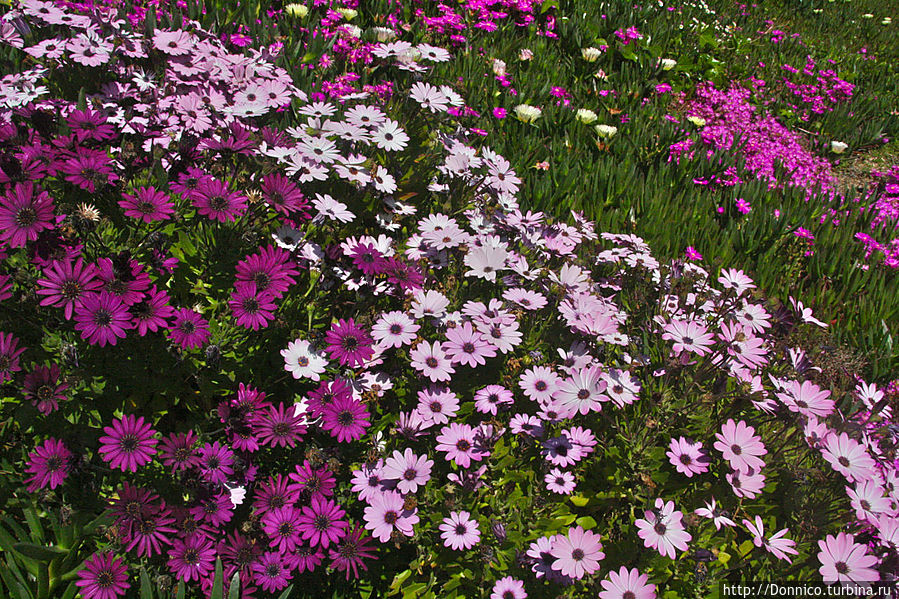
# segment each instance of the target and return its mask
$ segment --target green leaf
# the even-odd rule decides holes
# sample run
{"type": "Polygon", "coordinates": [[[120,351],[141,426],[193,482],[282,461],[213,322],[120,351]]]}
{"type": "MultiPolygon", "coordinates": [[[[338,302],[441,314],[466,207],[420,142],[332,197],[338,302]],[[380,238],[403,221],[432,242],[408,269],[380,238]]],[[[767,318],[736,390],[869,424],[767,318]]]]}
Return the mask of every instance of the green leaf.
{"type": "Polygon", "coordinates": [[[223,569],[221,559],[217,557],[215,567],[215,573],[210,599],[224,599],[224,592],[223,588],[224,582],[223,569]]]}
{"type": "Polygon", "coordinates": [[[290,585],[279,597],[279,599],[287,599],[292,591],[294,585],[290,585]]]}
{"type": "Polygon", "coordinates": [[[142,566],[140,570],[140,599],[155,599],[155,595],[148,575],[145,568],[142,566]]]}
{"type": "Polygon", "coordinates": [[[240,593],[240,573],[238,570],[233,576],[230,582],[228,599],[239,599],[240,593]]]}
{"type": "Polygon", "coordinates": [[[186,592],[186,587],[184,581],[179,581],[176,591],[176,599],[184,599],[186,592]]]}
{"type": "Polygon", "coordinates": [[[585,516],[576,519],[575,523],[585,529],[591,529],[597,526],[595,519],[590,516],[585,516]]]}
{"type": "Polygon", "coordinates": [[[14,550],[23,556],[40,561],[44,561],[48,562],[59,557],[64,556],[68,554],[68,550],[63,549],[53,546],[43,546],[31,543],[18,543],[13,546],[14,550]]]}
{"type": "Polygon", "coordinates": [[[582,507],[586,506],[589,502],[589,498],[584,497],[579,495],[574,495],[570,497],[571,502],[577,507],[582,507]]]}

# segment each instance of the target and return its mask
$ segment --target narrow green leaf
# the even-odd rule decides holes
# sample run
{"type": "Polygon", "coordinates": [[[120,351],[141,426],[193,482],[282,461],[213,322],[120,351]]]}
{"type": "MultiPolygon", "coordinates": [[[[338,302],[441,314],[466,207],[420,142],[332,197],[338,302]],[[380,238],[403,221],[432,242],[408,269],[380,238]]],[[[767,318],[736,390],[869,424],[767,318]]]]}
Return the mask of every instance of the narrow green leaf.
{"type": "Polygon", "coordinates": [[[239,599],[240,595],[240,573],[238,570],[233,576],[230,582],[228,599],[239,599]]]}
{"type": "Polygon", "coordinates": [[[215,567],[215,573],[211,592],[210,599],[224,599],[224,592],[223,588],[224,582],[223,569],[221,559],[217,557],[215,567]]]}
{"type": "Polygon", "coordinates": [[[53,546],[43,546],[31,543],[16,543],[13,547],[20,555],[36,560],[49,562],[58,557],[64,556],[68,554],[68,550],[63,549],[53,546]]]}

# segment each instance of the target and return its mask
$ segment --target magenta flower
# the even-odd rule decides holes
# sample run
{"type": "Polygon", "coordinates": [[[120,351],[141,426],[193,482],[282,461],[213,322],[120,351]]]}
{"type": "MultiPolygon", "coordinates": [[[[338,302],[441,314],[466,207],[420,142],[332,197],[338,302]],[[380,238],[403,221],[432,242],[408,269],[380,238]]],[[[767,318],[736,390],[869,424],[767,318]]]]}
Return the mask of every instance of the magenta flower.
{"type": "Polygon", "coordinates": [[[373,497],[369,506],[364,509],[365,528],[372,531],[373,536],[383,542],[387,542],[395,530],[406,536],[413,536],[413,527],[419,520],[416,508],[406,509],[404,499],[401,494],[395,491],[388,491],[373,497]]]}
{"type": "Polygon", "coordinates": [[[727,474],[726,478],[731,485],[734,493],[739,497],[754,498],[764,489],[765,477],[761,472],[750,469],[748,472],[733,471],[727,474]]]}
{"type": "Polygon", "coordinates": [[[568,535],[557,535],[554,539],[550,553],[557,559],[552,565],[552,569],[558,571],[564,576],[580,579],[586,575],[591,574],[599,569],[599,562],[605,557],[600,540],[600,536],[588,530],[584,530],[580,525],[573,528],[569,528],[568,535]]]}
{"type": "Polygon", "coordinates": [[[301,522],[300,511],[290,505],[268,511],[261,520],[262,527],[270,540],[270,547],[275,547],[281,552],[293,552],[301,542],[301,522]]]}
{"type": "Polygon", "coordinates": [[[289,179],[279,173],[274,173],[264,176],[261,188],[263,198],[273,209],[286,215],[294,213],[294,217],[309,218],[310,216],[306,211],[309,206],[298,186],[289,179]]]}
{"type": "Polygon", "coordinates": [[[346,320],[341,319],[325,334],[325,340],[328,344],[326,350],[332,359],[337,360],[341,365],[352,367],[361,366],[375,354],[372,346],[373,340],[365,330],[355,324],[353,319],[346,320]]]}
{"type": "Polygon", "coordinates": [[[64,392],[70,386],[66,383],[59,381],[60,370],[58,364],[53,364],[49,367],[43,366],[37,367],[25,377],[23,393],[42,414],[47,415],[58,409],[58,402],[66,399],[64,392]]]}
{"type": "Polygon", "coordinates": [[[655,592],[656,586],[648,583],[648,576],[639,572],[636,568],[629,570],[623,565],[618,571],[611,571],[606,579],[602,580],[601,584],[604,590],[599,593],[599,599],[655,599],[657,596],[655,592]]]}
{"type": "Polygon", "coordinates": [[[252,563],[251,570],[254,574],[253,578],[253,582],[261,586],[264,591],[271,592],[282,590],[287,586],[293,575],[281,552],[271,551],[265,553],[257,560],[252,563]]]}
{"type": "Polygon", "coordinates": [[[39,287],[36,294],[47,296],[41,300],[40,305],[63,307],[66,320],[71,319],[75,307],[80,304],[85,295],[98,290],[104,283],[97,278],[99,272],[96,266],[92,264],[85,264],[79,256],[73,265],[70,259],[65,261],[54,260],[44,272],[44,278],[37,280],[39,287]]]}
{"type": "Polygon", "coordinates": [[[168,304],[170,299],[166,290],[158,290],[154,284],[146,293],[143,300],[130,307],[139,336],[144,336],[149,332],[155,332],[160,329],[168,328],[169,324],[168,319],[174,315],[175,309],[168,304]]]}
{"type": "Polygon", "coordinates": [[[142,221],[146,223],[169,219],[174,213],[174,206],[168,195],[151,186],[137,188],[136,195],[122,194],[124,199],[119,201],[119,206],[125,211],[125,215],[142,221]]]}
{"type": "Polygon", "coordinates": [[[125,331],[134,328],[128,310],[119,298],[105,291],[95,294],[89,294],[84,297],[81,304],[75,308],[75,329],[81,331],[81,337],[93,345],[106,346],[107,344],[116,345],[118,339],[127,336],[125,331]]]}
{"type": "Polygon", "coordinates": [[[260,249],[255,253],[247,256],[236,265],[236,282],[254,283],[259,293],[267,293],[279,299],[296,282],[294,278],[298,273],[292,261],[291,254],[285,249],[271,245],[260,249]]]}
{"type": "Polygon", "coordinates": [[[336,437],[339,442],[350,442],[360,439],[370,424],[369,419],[370,415],[365,405],[349,396],[335,398],[333,402],[323,408],[322,427],[330,432],[331,436],[336,437]]]}
{"type": "Polygon", "coordinates": [[[138,557],[150,557],[163,553],[163,547],[171,545],[171,541],[167,535],[174,535],[178,531],[170,525],[176,522],[174,518],[170,517],[171,511],[163,507],[152,513],[143,515],[141,519],[132,525],[130,529],[131,540],[124,549],[128,551],[136,550],[138,557]]]}
{"type": "Polygon", "coordinates": [[[297,503],[300,499],[301,489],[300,485],[290,482],[288,478],[280,474],[277,474],[258,486],[255,491],[254,500],[252,506],[255,511],[261,515],[265,515],[267,512],[297,503]]]}
{"type": "Polygon", "coordinates": [[[365,534],[363,528],[356,526],[345,535],[329,553],[332,568],[339,571],[345,571],[347,580],[349,580],[351,570],[355,579],[359,577],[358,567],[367,571],[367,567],[363,560],[375,558],[370,545],[370,537],[365,534]]]}
{"type": "Polygon", "coordinates": [[[209,338],[210,334],[207,320],[203,319],[201,315],[195,311],[188,308],[183,308],[175,313],[174,320],[169,331],[169,335],[173,342],[185,348],[192,349],[204,345],[209,338]]]}
{"type": "Polygon", "coordinates": [[[255,331],[268,326],[269,321],[274,319],[274,312],[277,308],[274,302],[274,296],[266,292],[258,293],[255,283],[237,281],[235,285],[235,289],[228,304],[232,311],[238,325],[255,331]]]}
{"type": "Polygon", "coordinates": [[[671,438],[670,445],[670,449],[665,453],[669,458],[670,463],[681,473],[691,478],[695,474],[701,474],[707,471],[709,461],[702,449],[702,444],[699,442],[692,443],[683,437],[676,439],[671,438]]]}
{"type": "Polygon", "coordinates": [[[88,109],[84,110],[73,110],[65,120],[76,135],[77,141],[82,142],[88,139],[99,141],[110,139],[115,137],[115,129],[111,124],[107,124],[107,118],[101,113],[88,109]]]}
{"type": "Polygon", "coordinates": [[[821,550],[817,555],[821,565],[819,571],[825,583],[833,583],[838,582],[842,584],[872,582],[880,580],[880,574],[872,567],[877,565],[878,557],[868,554],[866,545],[854,543],[854,537],[840,531],[836,537],[828,534],[824,540],[819,540],[818,544],[821,550]]]}
{"type": "Polygon", "coordinates": [[[18,359],[26,348],[22,347],[18,347],[19,339],[12,334],[0,332],[0,383],[7,381],[12,379],[12,373],[22,370],[18,359]]]}
{"type": "Polygon", "coordinates": [[[127,569],[125,565],[110,552],[104,552],[94,554],[85,561],[85,569],[77,572],[79,579],[74,582],[80,589],[80,595],[86,599],[114,599],[125,594],[129,587],[127,569]]]}
{"type": "Polygon", "coordinates": [[[238,192],[231,191],[225,182],[210,177],[200,180],[197,187],[191,195],[192,202],[199,214],[222,223],[235,221],[242,214],[246,207],[246,198],[238,192]]]}
{"type": "Polygon", "coordinates": [[[478,543],[480,539],[480,533],[477,521],[470,518],[470,513],[466,511],[461,511],[457,512],[453,511],[448,518],[444,518],[443,523],[438,527],[442,531],[441,536],[444,540],[444,546],[449,547],[455,550],[466,550],[472,547],[478,543]]]}
{"type": "Polygon", "coordinates": [[[73,455],[61,440],[49,438],[35,448],[28,456],[26,470],[31,476],[24,481],[29,483],[27,490],[32,493],[40,489],[47,488],[53,489],[62,484],[67,477],[69,472],[70,461],[73,455]]]}
{"type": "Polygon", "coordinates": [[[713,445],[723,456],[735,470],[747,474],[750,470],[759,471],[766,463],[758,456],[765,455],[767,451],[760,438],[754,434],[756,430],[742,421],[735,423],[733,419],[729,419],[722,427],[721,432],[716,434],[717,441],[713,445]]]}
{"type": "Polygon", "coordinates": [[[234,473],[233,466],[235,457],[234,454],[227,445],[222,445],[217,441],[211,443],[207,443],[198,450],[196,465],[200,472],[204,480],[210,483],[220,485],[225,483],[234,473]]]}
{"type": "Polygon", "coordinates": [[[192,534],[183,539],[175,539],[172,549],[168,551],[169,558],[168,563],[169,569],[177,578],[186,582],[203,579],[211,575],[216,555],[212,542],[202,534],[192,534]]]}
{"type": "Polygon", "coordinates": [[[196,465],[198,458],[194,448],[196,441],[196,436],[192,430],[185,433],[171,433],[164,439],[160,445],[160,456],[163,464],[171,467],[173,472],[183,471],[196,465]]]}
{"type": "Polygon", "coordinates": [[[346,513],[340,506],[331,499],[320,496],[313,496],[309,506],[303,506],[302,513],[298,519],[298,528],[303,538],[314,546],[319,546],[324,549],[332,543],[336,543],[345,536],[348,523],[345,519],[346,513]]]}
{"type": "Polygon", "coordinates": [[[110,167],[111,160],[104,150],[91,150],[79,146],[77,154],[65,159],[59,167],[59,171],[66,174],[65,179],[70,182],[93,194],[97,191],[97,186],[116,181],[118,177],[110,167]]]}
{"type": "Polygon", "coordinates": [[[687,550],[687,544],[693,537],[685,531],[682,522],[682,513],[674,510],[674,505],[672,501],[665,502],[660,498],[656,498],[655,509],[644,511],[644,519],[638,519],[635,523],[639,530],[638,534],[644,541],[644,545],[648,548],[655,548],[661,555],[665,555],[675,560],[676,550],[687,550]]]}
{"type": "Polygon", "coordinates": [[[254,414],[252,421],[253,432],[257,437],[259,443],[269,445],[273,447],[296,447],[296,441],[300,441],[306,432],[306,428],[303,424],[305,420],[305,415],[297,413],[293,406],[285,407],[284,403],[280,403],[277,408],[270,404],[262,414],[254,414]]]}
{"type": "Polygon", "coordinates": [[[103,460],[110,463],[111,468],[118,468],[124,471],[136,472],[138,467],[150,463],[155,452],[157,441],[154,437],[156,432],[143,418],[125,414],[122,418],[113,420],[112,426],[104,427],[105,436],[100,437],[101,446],[99,450],[103,460]]]}
{"type": "Polygon", "coordinates": [[[25,246],[26,242],[36,240],[40,232],[54,227],[53,220],[54,214],[52,201],[48,193],[30,183],[16,183],[12,190],[8,191],[6,195],[0,196],[0,239],[13,248],[25,246]]]}

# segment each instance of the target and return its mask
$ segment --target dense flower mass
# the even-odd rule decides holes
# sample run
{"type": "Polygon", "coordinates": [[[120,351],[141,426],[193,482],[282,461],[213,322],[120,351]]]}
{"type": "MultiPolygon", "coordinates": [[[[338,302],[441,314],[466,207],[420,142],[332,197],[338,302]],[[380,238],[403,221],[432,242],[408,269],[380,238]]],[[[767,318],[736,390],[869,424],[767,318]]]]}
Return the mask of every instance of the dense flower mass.
{"type": "MultiPolygon", "coordinates": [[[[696,174],[695,154],[741,148],[740,168],[693,179],[716,194],[758,176],[763,189],[833,190],[833,170],[743,87],[701,84],[688,102],[675,69],[688,61],[658,56],[655,23],[623,22],[631,14],[712,18],[703,5],[588,7],[595,26],[586,37],[556,4],[527,0],[391,3],[381,15],[355,0],[324,0],[274,7],[118,2],[79,3],[19,0],[0,19],[2,51],[11,58],[0,80],[0,407],[3,425],[2,542],[10,574],[0,577],[0,594],[112,599],[157,591],[187,596],[277,597],[310,587],[323,596],[598,596],[604,599],[707,596],[737,568],[760,578],[790,570],[831,584],[892,580],[899,558],[899,463],[895,455],[895,387],[875,384],[848,357],[836,365],[826,323],[798,299],[768,296],[762,279],[735,257],[694,241],[678,239],[677,257],[657,254],[637,231],[636,212],[603,228],[580,211],[544,213],[531,204],[577,175],[557,165],[589,139],[590,160],[627,146],[660,168],[696,174]],[[579,81],[553,81],[538,92],[528,80],[531,63],[562,48],[579,81]],[[515,151],[515,139],[573,127],[551,155],[515,151]],[[636,143],[630,122],[651,110],[675,130],[636,143]],[[493,52],[492,39],[516,39],[514,51],[493,52]],[[581,36],[595,46],[568,49],[581,36]]],[[[853,85],[810,60],[803,69],[785,69],[777,87],[802,123],[836,112],[855,96],[853,85]]],[[[799,270],[816,236],[790,216],[780,226],[799,270]]],[[[754,196],[736,194],[719,211],[746,223],[769,210],[754,196]]],[[[874,232],[890,225],[898,174],[883,174],[874,232]]],[[[605,209],[614,210],[616,178],[599,169],[608,182],[605,209]]],[[[890,253],[871,236],[866,248],[890,253]]]]}

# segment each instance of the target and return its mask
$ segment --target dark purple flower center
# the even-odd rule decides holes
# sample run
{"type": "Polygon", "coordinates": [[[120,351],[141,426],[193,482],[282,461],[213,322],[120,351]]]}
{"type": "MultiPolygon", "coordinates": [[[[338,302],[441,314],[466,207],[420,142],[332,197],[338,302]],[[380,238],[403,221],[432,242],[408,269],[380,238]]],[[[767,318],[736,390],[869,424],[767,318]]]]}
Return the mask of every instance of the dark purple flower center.
{"type": "Polygon", "coordinates": [[[197,549],[193,548],[187,548],[183,555],[183,560],[186,564],[191,566],[199,564],[200,559],[199,553],[197,549]]]}
{"type": "Polygon", "coordinates": [[[114,576],[112,572],[108,570],[103,570],[98,572],[96,578],[96,584],[101,588],[108,588],[112,587],[115,582],[114,576]]]}
{"type": "Polygon", "coordinates": [[[844,467],[848,467],[850,464],[849,459],[844,456],[840,456],[837,461],[844,467]]]}
{"type": "Polygon", "coordinates": [[[682,339],[682,344],[685,345],[690,345],[694,343],[694,339],[690,337],[686,336],[685,335],[682,339]]]}
{"type": "Polygon", "coordinates": [[[835,563],[834,566],[836,570],[839,574],[849,574],[849,569],[848,565],[844,562],[840,561],[835,563]]]}
{"type": "Polygon", "coordinates": [[[215,470],[219,468],[221,463],[219,457],[215,456],[211,456],[206,460],[206,465],[208,470],[215,470]]]}
{"type": "Polygon", "coordinates": [[[303,368],[308,367],[309,363],[310,363],[308,357],[304,356],[300,356],[297,360],[298,365],[303,368]]]}
{"type": "Polygon", "coordinates": [[[635,593],[629,590],[623,593],[622,598],[623,599],[636,599],[636,597],[635,593]]]}
{"type": "Polygon", "coordinates": [[[172,455],[174,462],[185,462],[191,457],[192,451],[191,449],[184,447],[180,447],[175,449],[172,455]]]}
{"type": "Polygon", "coordinates": [[[667,528],[663,523],[659,522],[654,526],[654,530],[658,535],[663,536],[667,533],[667,528]]]}
{"type": "Polygon", "coordinates": [[[692,459],[690,455],[684,453],[680,455],[680,460],[681,464],[686,465],[688,465],[692,463],[692,459]]]}
{"type": "Polygon", "coordinates": [[[736,455],[738,456],[742,454],[742,448],[737,444],[733,444],[731,447],[731,451],[736,455]]]}
{"type": "Polygon", "coordinates": [[[496,327],[491,328],[490,334],[492,338],[496,339],[500,339],[503,335],[502,330],[501,328],[494,326],[496,327]]]}
{"type": "Polygon", "coordinates": [[[432,401],[429,406],[430,410],[435,413],[438,413],[442,412],[442,404],[438,401],[432,401]]]}
{"type": "Polygon", "coordinates": [[[136,210],[141,213],[149,215],[154,213],[156,208],[152,202],[144,200],[146,201],[139,202],[136,206],[136,210]]]}
{"type": "Polygon", "coordinates": [[[282,570],[279,564],[274,562],[267,565],[266,570],[266,575],[271,578],[275,578],[280,576],[282,570]]]}
{"type": "Polygon", "coordinates": [[[394,324],[390,326],[390,333],[394,335],[399,335],[403,330],[401,325],[397,324],[394,324]]]}
{"type": "Polygon", "coordinates": [[[191,334],[196,331],[196,326],[194,322],[189,320],[186,320],[179,324],[179,329],[185,334],[191,334]]]}
{"type": "Polygon", "coordinates": [[[291,434],[292,429],[289,423],[285,422],[278,422],[272,427],[272,431],[275,436],[283,437],[291,434]]]}
{"type": "Polygon", "coordinates": [[[337,422],[342,426],[351,426],[355,421],[355,417],[353,413],[348,410],[344,410],[338,414],[337,418],[337,422]]]}
{"type": "Polygon", "coordinates": [[[869,511],[871,507],[871,504],[866,500],[861,500],[860,503],[861,508],[865,511],[869,511]]]}
{"type": "Polygon", "coordinates": [[[565,482],[565,480],[564,478],[560,476],[555,479],[555,484],[559,486],[564,486],[565,482]]]}
{"type": "Polygon", "coordinates": [[[341,344],[343,348],[348,351],[352,351],[356,349],[359,345],[359,341],[356,337],[352,335],[348,335],[342,339],[341,344]]]}
{"type": "Polygon", "coordinates": [[[624,390],[623,386],[619,385],[614,385],[612,388],[613,393],[617,394],[621,394],[625,391],[624,390]]]}
{"type": "Polygon", "coordinates": [[[342,559],[355,559],[358,554],[358,544],[352,540],[344,540],[338,547],[337,552],[342,559]]]}
{"type": "Polygon", "coordinates": [[[315,529],[321,532],[326,531],[331,527],[331,520],[326,514],[320,514],[315,517],[313,525],[315,529]]]}
{"type": "Polygon", "coordinates": [[[34,224],[38,219],[38,212],[31,206],[25,206],[18,210],[15,216],[16,225],[22,228],[27,228],[34,224]]]}
{"type": "Polygon", "coordinates": [[[109,326],[112,320],[112,315],[107,309],[100,308],[95,311],[93,315],[93,319],[95,324],[99,326],[109,326]]]}
{"type": "Polygon", "coordinates": [[[45,469],[49,472],[54,472],[60,469],[63,464],[63,460],[58,456],[51,456],[46,460],[45,465],[45,469]]]}
{"type": "Polygon", "coordinates": [[[515,595],[513,592],[509,590],[510,591],[506,591],[501,595],[502,599],[516,599],[515,595]]]}
{"type": "Polygon", "coordinates": [[[467,532],[467,528],[463,523],[462,525],[461,523],[456,525],[454,531],[456,535],[465,535],[467,532]]]}
{"type": "Polygon", "coordinates": [[[209,206],[215,211],[223,211],[227,209],[229,204],[228,200],[224,196],[220,195],[216,195],[209,198],[209,206]]]}
{"type": "Polygon", "coordinates": [[[279,525],[278,530],[278,534],[283,537],[288,537],[292,536],[294,531],[294,525],[290,522],[284,522],[279,525]]]}
{"type": "Polygon", "coordinates": [[[38,388],[36,393],[37,397],[41,400],[48,400],[54,397],[55,393],[54,394],[55,389],[53,386],[47,385],[43,385],[38,388]]]}
{"type": "Polygon", "coordinates": [[[425,363],[428,367],[432,368],[436,368],[439,364],[438,360],[435,357],[431,356],[427,358],[426,357],[425,363]]]}
{"type": "Polygon", "coordinates": [[[456,444],[457,449],[464,452],[469,450],[472,447],[469,441],[464,439],[460,439],[456,444]]]}
{"type": "Polygon", "coordinates": [[[391,510],[392,511],[387,511],[384,515],[384,522],[388,524],[393,525],[398,519],[398,515],[395,511],[391,510]]]}
{"type": "Polygon", "coordinates": [[[132,452],[136,450],[138,446],[138,440],[136,436],[131,434],[126,434],[121,437],[120,442],[120,447],[123,451],[128,452],[132,452]]]}
{"type": "Polygon", "coordinates": [[[410,481],[414,480],[417,476],[417,472],[414,468],[410,468],[405,471],[403,475],[404,479],[410,481]]]}
{"type": "Polygon", "coordinates": [[[82,287],[81,283],[78,281],[70,280],[64,282],[60,287],[60,293],[65,299],[72,300],[77,299],[81,295],[82,287]]]}
{"type": "Polygon", "coordinates": [[[575,548],[572,552],[571,556],[573,560],[578,561],[582,560],[585,556],[585,554],[583,550],[579,548],[575,548]]]}
{"type": "Polygon", "coordinates": [[[538,380],[535,384],[535,389],[542,392],[546,390],[548,386],[546,382],[541,380],[538,380]]]}
{"type": "Polygon", "coordinates": [[[474,353],[475,349],[475,345],[471,342],[467,342],[462,345],[462,351],[465,353],[470,353],[468,354],[474,353]]]}
{"type": "Polygon", "coordinates": [[[274,495],[269,499],[268,503],[270,508],[276,509],[284,506],[286,502],[285,498],[280,495],[274,495]]]}
{"type": "Polygon", "coordinates": [[[577,394],[577,398],[581,400],[584,400],[590,397],[590,393],[589,390],[585,389],[580,389],[577,394]]]}

